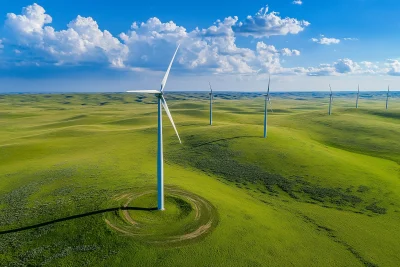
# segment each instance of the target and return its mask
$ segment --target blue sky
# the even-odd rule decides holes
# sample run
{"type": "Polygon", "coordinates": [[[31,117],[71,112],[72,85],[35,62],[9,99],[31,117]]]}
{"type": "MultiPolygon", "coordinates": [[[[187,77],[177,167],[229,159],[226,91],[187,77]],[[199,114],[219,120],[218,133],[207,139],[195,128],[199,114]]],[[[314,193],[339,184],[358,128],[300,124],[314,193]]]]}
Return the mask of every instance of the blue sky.
{"type": "Polygon", "coordinates": [[[181,44],[166,90],[207,90],[208,81],[212,82],[217,90],[259,91],[264,89],[268,75],[272,76],[273,88],[278,91],[292,91],[327,90],[330,82],[335,90],[354,90],[359,82],[363,90],[382,90],[389,84],[396,89],[400,72],[400,60],[398,47],[400,24],[400,1],[388,0],[346,0],[324,1],[307,0],[251,1],[216,1],[204,0],[200,2],[186,1],[129,1],[121,0],[105,1],[71,0],[67,2],[48,0],[34,2],[19,0],[0,4],[0,92],[77,91],[122,91],[130,89],[157,89],[177,43],[181,44]]]}

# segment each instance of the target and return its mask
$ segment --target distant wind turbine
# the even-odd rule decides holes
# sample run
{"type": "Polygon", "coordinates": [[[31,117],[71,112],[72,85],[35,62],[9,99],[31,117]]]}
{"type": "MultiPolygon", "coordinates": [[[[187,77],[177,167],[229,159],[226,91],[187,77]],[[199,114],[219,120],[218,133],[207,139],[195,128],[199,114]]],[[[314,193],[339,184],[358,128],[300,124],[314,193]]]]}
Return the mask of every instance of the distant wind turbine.
{"type": "Polygon", "coordinates": [[[386,110],[388,110],[388,106],[389,96],[389,85],[388,87],[387,95],[386,102],[386,110]]]}
{"type": "Polygon", "coordinates": [[[328,114],[331,115],[332,111],[332,107],[333,93],[331,87],[331,85],[329,85],[330,89],[330,98],[329,107],[328,114]]]}
{"type": "Polygon", "coordinates": [[[168,107],[165,99],[163,95],[163,91],[165,87],[174,59],[178,51],[180,45],[179,44],[173,56],[168,68],[162,81],[160,90],[142,90],[126,91],[132,93],[141,93],[155,94],[158,100],[158,139],[157,162],[157,177],[158,199],[158,210],[164,210],[164,179],[163,156],[163,149],[162,126],[162,107],[163,107],[172,124],[180,143],[181,141],[177,130],[168,107]]]}
{"type": "MultiPolygon", "coordinates": [[[[268,87],[267,94],[263,96],[265,96],[265,102],[264,119],[264,138],[267,138],[267,124],[268,102],[271,104],[269,93],[270,91],[270,75],[269,77],[268,87]]],[[[271,110],[272,112],[272,107],[271,110]]]]}
{"type": "Polygon", "coordinates": [[[210,125],[212,125],[212,106],[213,96],[213,92],[210,81],[209,83],[210,89],[210,94],[209,92],[210,98],[210,125]]]}
{"type": "Polygon", "coordinates": [[[356,108],[358,108],[359,97],[360,91],[359,85],[358,84],[358,89],[356,101],[356,108]]]}

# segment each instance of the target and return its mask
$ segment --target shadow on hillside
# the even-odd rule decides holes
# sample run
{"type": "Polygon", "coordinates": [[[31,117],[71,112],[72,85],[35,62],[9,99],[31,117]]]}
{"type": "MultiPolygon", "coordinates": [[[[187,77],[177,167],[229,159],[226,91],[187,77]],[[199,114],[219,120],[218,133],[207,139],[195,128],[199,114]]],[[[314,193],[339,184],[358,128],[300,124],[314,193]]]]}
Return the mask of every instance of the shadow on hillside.
{"type": "Polygon", "coordinates": [[[226,138],[219,139],[204,143],[192,145],[193,148],[195,148],[207,145],[218,142],[223,141],[238,139],[243,138],[264,138],[261,136],[238,136],[234,137],[226,138]]]}
{"type": "Polygon", "coordinates": [[[2,231],[0,231],[0,235],[18,232],[26,230],[33,229],[45,226],[56,223],[75,219],[94,215],[121,210],[134,210],[149,211],[153,211],[157,210],[157,208],[153,208],[133,207],[119,207],[117,208],[112,208],[95,211],[71,216],[50,221],[38,224],[20,228],[2,231]]]}

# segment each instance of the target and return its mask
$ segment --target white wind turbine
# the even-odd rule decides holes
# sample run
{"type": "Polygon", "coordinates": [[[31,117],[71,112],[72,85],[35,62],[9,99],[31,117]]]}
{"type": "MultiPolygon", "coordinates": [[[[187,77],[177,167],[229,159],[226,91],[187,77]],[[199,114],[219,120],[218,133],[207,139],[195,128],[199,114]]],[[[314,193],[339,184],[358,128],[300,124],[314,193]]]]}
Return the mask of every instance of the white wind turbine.
{"type": "Polygon", "coordinates": [[[358,84],[358,89],[356,101],[356,108],[358,108],[359,97],[360,91],[359,85],[358,84]]]}
{"type": "Polygon", "coordinates": [[[331,115],[332,111],[332,105],[333,97],[333,93],[331,87],[331,85],[329,85],[330,89],[330,98],[329,107],[328,114],[331,115]]]}
{"type": "Polygon", "coordinates": [[[158,199],[158,210],[164,210],[164,179],[163,156],[163,149],[162,126],[162,107],[163,107],[172,124],[180,143],[181,141],[177,130],[166,102],[163,93],[170,71],[172,65],[180,45],[178,46],[169,65],[169,66],[162,81],[160,90],[142,90],[126,91],[132,93],[141,93],[155,94],[158,100],[158,139],[157,162],[157,177],[158,199]]]}
{"type": "Polygon", "coordinates": [[[210,125],[212,125],[212,106],[213,96],[213,92],[210,81],[209,83],[210,89],[210,94],[209,92],[210,98],[210,125]]]}
{"type": "MultiPolygon", "coordinates": [[[[264,138],[267,138],[267,124],[268,102],[269,102],[271,106],[271,103],[269,94],[270,90],[270,75],[269,78],[267,94],[263,96],[265,96],[265,102],[264,119],[264,138]]],[[[272,112],[272,107],[271,110],[272,112]]]]}
{"type": "Polygon", "coordinates": [[[388,106],[389,96],[389,85],[388,87],[387,95],[386,102],[386,110],[388,110],[388,106]]]}

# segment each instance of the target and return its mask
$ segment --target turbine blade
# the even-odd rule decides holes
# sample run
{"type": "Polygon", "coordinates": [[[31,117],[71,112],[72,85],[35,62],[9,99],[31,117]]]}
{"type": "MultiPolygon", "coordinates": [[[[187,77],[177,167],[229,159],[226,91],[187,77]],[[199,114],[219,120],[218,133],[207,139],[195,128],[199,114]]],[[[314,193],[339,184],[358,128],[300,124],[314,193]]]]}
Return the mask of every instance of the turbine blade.
{"type": "Polygon", "coordinates": [[[175,57],[177,53],[180,46],[180,44],[178,44],[178,46],[169,65],[169,66],[162,81],[160,91],[163,91],[165,87],[170,71],[171,68],[175,57]]]}
{"type": "Polygon", "coordinates": [[[210,89],[210,90],[212,94],[212,89],[210,81],[209,83],[210,89]]]}
{"type": "Polygon", "coordinates": [[[153,94],[157,94],[161,93],[157,90],[130,90],[132,91],[127,91],[125,92],[132,93],[138,93],[143,94],[141,93],[153,94]]]}
{"type": "Polygon", "coordinates": [[[177,130],[175,125],[173,119],[166,102],[164,96],[161,96],[161,102],[167,115],[168,116],[175,131],[180,143],[182,143],[177,130]]]}
{"type": "Polygon", "coordinates": [[[269,95],[270,87],[270,76],[269,74],[269,79],[268,86],[267,95],[269,95]]]}

